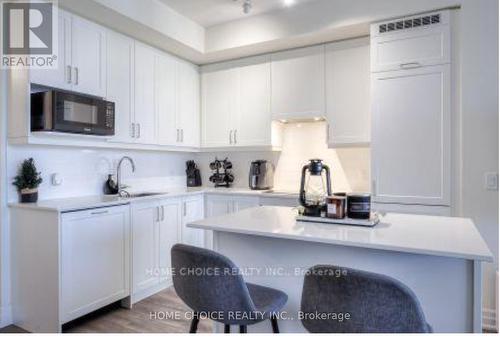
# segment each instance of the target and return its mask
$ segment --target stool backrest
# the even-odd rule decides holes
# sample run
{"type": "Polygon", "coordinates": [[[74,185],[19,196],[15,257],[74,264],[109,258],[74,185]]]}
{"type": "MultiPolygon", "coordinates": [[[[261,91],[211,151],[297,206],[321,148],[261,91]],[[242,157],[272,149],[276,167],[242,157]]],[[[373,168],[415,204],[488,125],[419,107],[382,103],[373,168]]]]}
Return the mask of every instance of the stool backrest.
{"type": "Polygon", "coordinates": [[[230,320],[229,313],[244,312],[252,312],[256,310],[245,282],[236,265],[228,258],[214,251],[182,244],[175,244],[171,250],[171,255],[173,271],[173,279],[174,287],[179,297],[192,309],[196,312],[222,316],[215,320],[230,320]]]}
{"type": "Polygon", "coordinates": [[[348,333],[363,332],[367,333],[392,332],[429,332],[429,327],[426,322],[423,312],[415,295],[409,288],[400,282],[390,277],[373,273],[335,266],[318,265],[309,269],[305,276],[301,303],[302,323],[309,332],[333,333],[337,332],[348,333]],[[319,319],[316,313],[331,314],[325,319],[319,319]]]}

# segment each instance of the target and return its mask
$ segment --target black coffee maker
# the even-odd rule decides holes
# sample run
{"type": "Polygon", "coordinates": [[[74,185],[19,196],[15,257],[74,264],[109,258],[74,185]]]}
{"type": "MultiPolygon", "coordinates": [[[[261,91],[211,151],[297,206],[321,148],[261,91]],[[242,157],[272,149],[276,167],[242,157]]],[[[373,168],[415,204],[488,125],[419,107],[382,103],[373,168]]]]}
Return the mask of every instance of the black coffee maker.
{"type": "Polygon", "coordinates": [[[302,172],[299,199],[300,203],[304,208],[304,215],[309,216],[320,217],[322,212],[326,212],[326,198],[332,194],[331,187],[330,168],[323,163],[321,159],[311,159],[309,163],[302,168],[302,172]]]}

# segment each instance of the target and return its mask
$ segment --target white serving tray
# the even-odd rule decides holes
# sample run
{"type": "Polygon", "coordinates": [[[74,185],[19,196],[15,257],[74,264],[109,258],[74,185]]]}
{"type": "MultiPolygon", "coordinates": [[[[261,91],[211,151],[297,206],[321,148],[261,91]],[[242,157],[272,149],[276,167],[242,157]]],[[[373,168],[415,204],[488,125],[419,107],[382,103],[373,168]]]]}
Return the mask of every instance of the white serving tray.
{"type": "Polygon", "coordinates": [[[349,218],[347,217],[343,219],[335,219],[331,218],[315,217],[299,215],[296,218],[297,221],[309,222],[320,223],[332,224],[349,225],[355,226],[372,227],[379,223],[379,217],[377,212],[373,212],[369,220],[357,219],[349,218]]]}

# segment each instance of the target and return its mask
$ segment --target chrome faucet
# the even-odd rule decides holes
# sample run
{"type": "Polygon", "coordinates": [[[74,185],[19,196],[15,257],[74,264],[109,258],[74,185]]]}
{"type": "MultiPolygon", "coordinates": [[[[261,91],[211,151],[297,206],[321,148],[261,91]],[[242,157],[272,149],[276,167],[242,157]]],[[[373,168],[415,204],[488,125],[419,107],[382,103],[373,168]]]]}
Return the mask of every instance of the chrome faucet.
{"type": "Polygon", "coordinates": [[[132,168],[132,172],[135,172],[135,164],[132,158],[128,157],[129,156],[125,156],[120,159],[120,160],[117,167],[117,179],[118,195],[122,197],[126,197],[130,196],[128,192],[123,189],[127,186],[125,186],[121,184],[121,167],[124,160],[128,160],[130,163],[132,168]]]}

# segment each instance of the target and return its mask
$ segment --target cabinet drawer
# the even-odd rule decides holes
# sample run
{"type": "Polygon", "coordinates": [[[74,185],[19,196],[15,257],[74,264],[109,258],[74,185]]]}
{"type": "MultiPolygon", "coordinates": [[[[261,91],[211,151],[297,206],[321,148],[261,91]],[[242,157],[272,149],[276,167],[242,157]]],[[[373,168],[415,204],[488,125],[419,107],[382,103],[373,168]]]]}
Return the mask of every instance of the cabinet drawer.
{"type": "MultiPolygon", "coordinates": [[[[434,15],[439,15],[440,23],[382,33],[379,32],[380,26],[387,23],[381,23],[372,25],[371,53],[371,71],[376,72],[414,68],[424,66],[450,63],[450,29],[447,12],[441,12],[434,15]]],[[[396,24],[400,23],[411,22],[412,18],[404,18],[386,24],[396,24]]],[[[429,18],[432,14],[422,16],[429,18]]]]}

